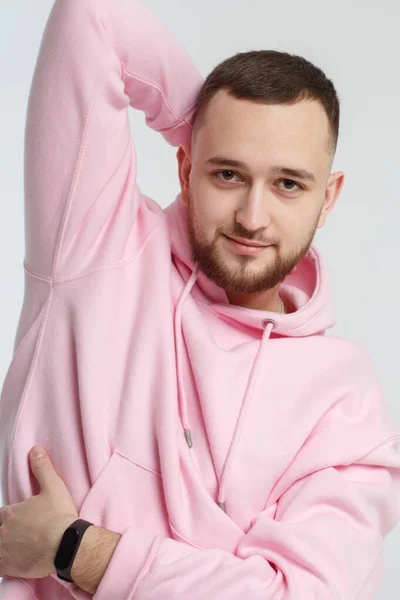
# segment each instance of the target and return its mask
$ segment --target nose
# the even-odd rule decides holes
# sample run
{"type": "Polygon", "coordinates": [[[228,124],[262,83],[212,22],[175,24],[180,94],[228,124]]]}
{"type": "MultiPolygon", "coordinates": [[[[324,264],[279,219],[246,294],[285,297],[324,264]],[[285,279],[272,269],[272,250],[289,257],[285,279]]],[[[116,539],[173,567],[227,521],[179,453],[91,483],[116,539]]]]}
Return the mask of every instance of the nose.
{"type": "Polygon", "coordinates": [[[236,221],[249,231],[267,228],[271,221],[271,216],[266,197],[265,191],[260,188],[253,188],[241,198],[240,205],[236,212],[236,221]]]}

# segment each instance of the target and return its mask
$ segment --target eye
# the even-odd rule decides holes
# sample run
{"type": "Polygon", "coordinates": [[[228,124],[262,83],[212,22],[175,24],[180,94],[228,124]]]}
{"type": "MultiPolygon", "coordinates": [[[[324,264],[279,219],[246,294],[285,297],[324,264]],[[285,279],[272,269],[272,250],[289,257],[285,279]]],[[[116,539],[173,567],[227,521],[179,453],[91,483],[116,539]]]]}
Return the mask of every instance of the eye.
{"type": "Polygon", "coordinates": [[[290,189],[286,188],[284,188],[284,191],[291,193],[291,192],[296,191],[303,189],[305,187],[298,183],[293,180],[289,179],[283,179],[279,181],[282,182],[289,183],[291,187],[292,185],[296,186],[296,188],[290,187],[290,189]]]}
{"type": "MultiPolygon", "coordinates": [[[[233,171],[229,170],[221,170],[213,173],[212,174],[213,177],[217,177],[215,178],[222,180],[219,176],[221,174],[232,174],[238,176],[238,174],[233,171]]],[[[228,182],[232,181],[231,179],[225,180],[227,179],[222,179],[224,182],[228,182]]]]}

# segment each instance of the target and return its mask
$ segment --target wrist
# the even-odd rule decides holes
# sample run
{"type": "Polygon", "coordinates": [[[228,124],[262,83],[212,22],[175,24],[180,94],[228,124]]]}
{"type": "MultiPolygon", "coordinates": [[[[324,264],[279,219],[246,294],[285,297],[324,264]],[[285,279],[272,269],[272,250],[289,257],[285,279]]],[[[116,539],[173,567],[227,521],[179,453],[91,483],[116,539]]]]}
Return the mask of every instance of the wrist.
{"type": "Polygon", "coordinates": [[[50,548],[49,554],[51,565],[51,574],[56,574],[56,570],[54,564],[55,558],[62,539],[65,532],[72,523],[78,519],[78,516],[72,515],[58,518],[56,522],[51,529],[51,535],[48,548],[50,548]]]}
{"type": "Polygon", "coordinates": [[[88,528],[83,536],[79,547],[71,568],[71,577],[77,586],[90,594],[94,595],[111,559],[113,553],[120,539],[121,534],[93,525],[88,528]]]}

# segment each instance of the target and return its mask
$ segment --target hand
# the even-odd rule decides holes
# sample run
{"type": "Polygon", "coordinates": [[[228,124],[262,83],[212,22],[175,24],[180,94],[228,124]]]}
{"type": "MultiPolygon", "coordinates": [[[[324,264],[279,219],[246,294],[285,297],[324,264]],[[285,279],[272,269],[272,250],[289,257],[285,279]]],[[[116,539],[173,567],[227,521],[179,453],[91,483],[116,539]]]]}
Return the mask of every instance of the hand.
{"type": "Polygon", "coordinates": [[[3,506],[0,510],[0,577],[43,578],[55,573],[54,559],[65,529],[79,517],[73,500],[65,484],[55,470],[49,456],[44,450],[44,456],[40,458],[33,458],[33,451],[42,447],[34,446],[30,452],[29,458],[32,471],[40,485],[40,493],[19,503],[3,506]]]}

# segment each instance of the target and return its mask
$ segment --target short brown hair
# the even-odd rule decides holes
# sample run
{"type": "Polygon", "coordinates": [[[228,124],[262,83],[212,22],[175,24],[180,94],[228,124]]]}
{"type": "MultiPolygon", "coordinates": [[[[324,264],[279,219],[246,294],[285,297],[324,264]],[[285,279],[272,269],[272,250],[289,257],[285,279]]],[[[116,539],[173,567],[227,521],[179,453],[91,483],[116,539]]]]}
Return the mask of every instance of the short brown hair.
{"type": "Polygon", "coordinates": [[[219,90],[224,89],[237,99],[245,99],[266,104],[278,104],[282,103],[293,104],[299,101],[311,99],[318,100],[324,108],[329,120],[331,133],[329,144],[330,151],[335,154],[338,139],[340,110],[339,101],[333,82],[328,78],[323,71],[304,58],[290,53],[271,50],[255,50],[236,54],[228,58],[214,68],[203,83],[197,98],[193,122],[193,135],[197,132],[201,125],[207,108],[212,98],[219,90]]]}

